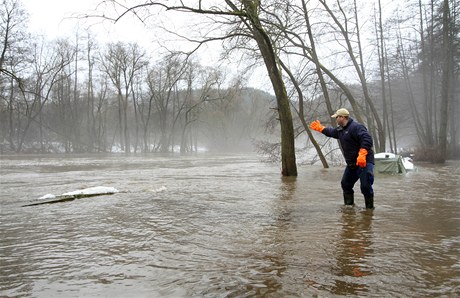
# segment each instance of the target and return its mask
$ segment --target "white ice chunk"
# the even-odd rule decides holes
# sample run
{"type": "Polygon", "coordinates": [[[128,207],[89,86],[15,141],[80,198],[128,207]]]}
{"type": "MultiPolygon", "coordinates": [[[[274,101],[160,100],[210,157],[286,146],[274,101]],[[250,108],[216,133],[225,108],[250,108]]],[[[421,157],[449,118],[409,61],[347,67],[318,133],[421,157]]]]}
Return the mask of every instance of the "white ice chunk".
{"type": "Polygon", "coordinates": [[[85,195],[90,195],[105,194],[109,194],[118,193],[119,191],[115,188],[111,187],[97,186],[98,187],[93,187],[75,191],[69,192],[62,194],[64,196],[85,195]]]}
{"type": "Polygon", "coordinates": [[[55,195],[51,194],[47,194],[39,198],[38,199],[38,200],[42,200],[55,199],[56,197],[55,195]]]}

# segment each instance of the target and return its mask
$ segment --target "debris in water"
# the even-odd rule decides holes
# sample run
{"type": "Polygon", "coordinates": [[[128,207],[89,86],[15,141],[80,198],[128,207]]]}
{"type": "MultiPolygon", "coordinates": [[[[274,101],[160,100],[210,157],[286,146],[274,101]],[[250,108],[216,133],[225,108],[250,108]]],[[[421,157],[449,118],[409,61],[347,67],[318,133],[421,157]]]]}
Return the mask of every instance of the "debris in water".
{"type": "Polygon", "coordinates": [[[39,205],[56,203],[70,201],[77,199],[95,196],[104,195],[109,195],[120,192],[115,188],[111,187],[97,186],[98,187],[93,187],[75,191],[69,192],[59,195],[47,194],[39,198],[37,202],[21,206],[23,207],[39,205]]]}

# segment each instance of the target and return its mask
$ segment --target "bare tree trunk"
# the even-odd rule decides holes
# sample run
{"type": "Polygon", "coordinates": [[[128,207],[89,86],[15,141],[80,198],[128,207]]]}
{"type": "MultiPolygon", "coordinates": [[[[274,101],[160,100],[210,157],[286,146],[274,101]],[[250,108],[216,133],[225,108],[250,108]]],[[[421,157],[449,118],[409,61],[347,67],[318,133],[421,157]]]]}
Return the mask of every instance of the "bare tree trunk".
{"type": "Polygon", "coordinates": [[[250,29],[261,53],[271,81],[276,97],[281,129],[281,150],[282,172],[282,176],[297,176],[297,170],[295,153],[294,132],[289,100],[285,86],[280,72],[277,65],[277,60],[271,40],[264,30],[259,18],[258,13],[260,2],[251,0],[243,0],[242,2],[249,18],[250,24],[250,29]]]}
{"type": "Polygon", "coordinates": [[[10,94],[8,98],[7,106],[8,114],[8,135],[7,133],[9,145],[11,150],[15,151],[16,150],[15,141],[15,134],[15,130],[19,131],[19,129],[15,127],[14,118],[14,80],[11,80],[10,94]]]}
{"type": "MultiPolygon", "coordinates": [[[[302,4],[306,26],[310,43],[311,51],[311,56],[316,68],[316,72],[318,76],[325,101],[328,113],[331,115],[334,113],[334,109],[332,107],[328,91],[324,77],[323,72],[320,67],[319,60],[316,49],[316,44],[313,35],[313,31],[310,22],[310,18],[308,14],[308,10],[306,6],[305,0],[302,0],[302,4]]],[[[335,125],[335,121],[331,118],[329,123],[333,126],[335,125]]]]}
{"type": "MultiPolygon", "coordinates": [[[[88,33],[87,50],[88,73],[87,94],[87,121],[88,147],[88,151],[92,152],[94,149],[97,137],[96,134],[96,128],[95,107],[94,100],[95,102],[94,90],[93,73],[94,63],[93,59],[92,54],[93,43],[89,34],[88,33]]],[[[96,145],[99,149],[100,144],[96,145]]]]}
{"type": "MultiPolygon", "coordinates": [[[[393,99],[392,86],[391,81],[392,83],[390,72],[390,68],[388,64],[388,59],[385,59],[386,65],[386,75],[388,83],[389,104],[390,106],[390,118],[388,122],[388,129],[390,141],[390,144],[393,144],[391,148],[392,148],[394,153],[398,153],[397,147],[396,128],[394,120],[394,114],[393,99]],[[392,136],[393,138],[390,137],[392,136]]],[[[387,50],[386,52],[386,47],[384,47],[384,51],[385,51],[384,57],[388,57],[387,50]]]]}
{"type": "Polygon", "coordinates": [[[129,130],[128,109],[129,91],[129,87],[127,84],[125,87],[125,93],[122,97],[123,107],[123,118],[124,122],[123,123],[123,127],[125,142],[125,153],[130,153],[131,151],[130,134],[129,130]]]}
{"type": "Polygon", "coordinates": [[[119,139],[121,150],[125,150],[124,133],[123,126],[124,128],[123,121],[123,97],[121,93],[121,91],[117,86],[118,91],[117,95],[118,109],[118,118],[117,129],[119,129],[119,139]]]}
{"type": "MultiPolygon", "coordinates": [[[[95,135],[97,146],[98,151],[107,151],[106,129],[107,125],[107,121],[105,116],[107,112],[105,109],[105,105],[104,103],[106,100],[108,86],[107,85],[108,83],[106,79],[104,82],[101,82],[101,89],[99,90],[99,94],[97,98],[96,112],[95,117],[95,135]]],[[[109,151],[111,151],[110,149],[109,147],[109,151]]]]}
{"type": "Polygon", "coordinates": [[[449,0],[443,0],[443,22],[442,20],[443,27],[442,34],[443,32],[443,43],[442,47],[443,51],[443,59],[441,97],[440,115],[441,121],[440,121],[439,144],[439,157],[437,161],[441,163],[445,162],[447,155],[447,130],[449,115],[448,111],[449,103],[449,94],[450,86],[449,88],[451,60],[450,57],[452,53],[451,40],[450,33],[450,24],[449,17],[450,13],[449,8],[449,0]]]}
{"type": "MultiPolygon", "coordinates": [[[[387,102],[386,96],[385,75],[385,53],[386,53],[384,43],[384,41],[382,15],[381,0],[378,0],[379,17],[378,22],[378,31],[376,27],[376,34],[377,40],[381,40],[380,41],[377,47],[378,51],[380,76],[381,90],[383,109],[383,126],[386,130],[388,127],[388,131],[390,142],[390,149],[391,147],[391,132],[389,129],[389,122],[387,102]]],[[[381,145],[380,149],[385,151],[385,144],[381,145]]],[[[377,28],[377,21],[376,26],[377,28]]]]}
{"type": "Polygon", "coordinates": [[[319,157],[324,168],[330,168],[320,146],[314,137],[305,119],[304,112],[304,97],[298,82],[290,70],[286,66],[285,64],[280,61],[283,68],[290,78],[297,92],[299,99],[299,106],[298,115],[305,130],[315,149],[319,157]]]}
{"type": "Polygon", "coordinates": [[[433,127],[432,98],[432,86],[430,82],[433,80],[432,71],[432,66],[433,62],[432,57],[433,44],[433,40],[430,41],[430,52],[428,55],[425,43],[425,32],[423,24],[423,17],[422,2],[423,1],[419,0],[420,27],[420,42],[422,66],[421,73],[422,71],[422,81],[424,93],[424,118],[426,135],[426,139],[425,141],[427,146],[432,147],[434,144],[433,131],[433,127]],[[428,71],[431,75],[430,81],[428,78],[428,71]]]}
{"type": "Polygon", "coordinates": [[[422,124],[420,118],[416,103],[415,103],[413,90],[412,89],[412,85],[410,81],[409,68],[408,70],[407,60],[401,36],[401,32],[399,30],[397,38],[399,54],[399,57],[403,74],[403,78],[406,84],[408,96],[408,100],[410,108],[412,119],[413,119],[419,142],[424,146],[426,140],[422,124]]]}
{"type": "Polygon", "coordinates": [[[78,33],[76,39],[75,52],[74,81],[72,93],[73,103],[73,110],[72,115],[73,121],[72,130],[73,150],[79,152],[83,151],[81,140],[81,126],[80,126],[82,122],[80,118],[79,98],[78,79],[78,74],[79,50],[78,33]]]}
{"type": "Polygon", "coordinates": [[[134,120],[135,130],[134,151],[136,154],[139,144],[139,120],[138,101],[141,100],[141,92],[137,92],[135,88],[135,84],[137,88],[140,84],[140,82],[135,82],[137,83],[131,85],[131,92],[133,100],[133,106],[134,114],[135,122],[134,120]]]}
{"type": "MultiPolygon", "coordinates": [[[[323,5],[338,27],[346,43],[347,51],[360,80],[365,100],[371,111],[374,121],[377,126],[378,135],[378,139],[373,139],[376,144],[376,151],[383,151],[385,143],[385,130],[380,119],[380,117],[373,103],[369,93],[368,87],[364,70],[364,65],[362,61],[359,64],[355,56],[349,35],[348,30],[341,23],[334,14],[327,4],[325,0],[318,0],[323,5]]],[[[358,39],[359,51],[359,57],[362,59],[363,54],[361,48],[360,40],[358,39]]],[[[356,2],[355,2],[355,7],[354,9],[356,22],[359,22],[356,13],[356,2]]],[[[343,14],[346,18],[345,14],[342,9],[338,0],[337,3],[343,14]]],[[[356,27],[357,35],[359,38],[359,26],[356,27]]],[[[355,113],[359,113],[359,109],[355,109],[355,113]]],[[[368,123],[368,125],[372,125],[372,123],[368,123]]]]}
{"type": "MultiPolygon", "coordinates": [[[[450,152],[452,158],[456,158],[460,157],[460,144],[459,139],[460,117],[456,116],[460,114],[460,68],[456,68],[452,67],[451,72],[451,83],[450,101],[451,105],[449,109],[451,111],[450,142],[450,152]]],[[[455,24],[460,24],[460,4],[458,1],[454,2],[451,8],[451,24],[455,24]]],[[[454,65],[455,53],[455,48],[452,44],[453,49],[452,50],[451,61],[451,65],[454,65]]],[[[452,38],[455,38],[454,31],[455,33],[455,25],[451,30],[452,38]]]]}

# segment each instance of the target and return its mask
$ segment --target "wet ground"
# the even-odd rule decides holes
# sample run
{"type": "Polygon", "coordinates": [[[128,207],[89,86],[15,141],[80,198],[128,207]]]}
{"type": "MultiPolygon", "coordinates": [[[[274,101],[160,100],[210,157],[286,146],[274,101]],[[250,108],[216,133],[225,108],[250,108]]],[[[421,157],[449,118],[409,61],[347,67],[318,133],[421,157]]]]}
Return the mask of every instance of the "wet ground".
{"type": "Polygon", "coordinates": [[[418,165],[418,171],[402,175],[375,177],[375,211],[363,210],[364,200],[357,193],[354,207],[343,207],[339,182],[343,168],[322,169],[318,166],[301,166],[298,178],[283,178],[277,165],[262,163],[257,155],[217,155],[202,154],[191,156],[126,155],[92,156],[0,156],[0,297],[247,297],[251,296],[286,297],[383,296],[387,297],[460,296],[460,161],[450,161],[444,166],[426,164],[418,165]],[[46,194],[58,194],[95,186],[116,187],[120,193],[49,205],[20,207],[46,194]]]}

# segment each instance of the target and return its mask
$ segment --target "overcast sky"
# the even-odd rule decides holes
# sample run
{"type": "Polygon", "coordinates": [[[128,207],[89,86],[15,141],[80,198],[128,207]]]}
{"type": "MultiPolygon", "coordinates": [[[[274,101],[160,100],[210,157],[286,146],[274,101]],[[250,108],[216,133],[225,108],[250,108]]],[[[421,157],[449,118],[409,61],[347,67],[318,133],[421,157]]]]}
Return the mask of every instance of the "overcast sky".
{"type": "MultiPolygon", "coordinates": [[[[67,37],[72,38],[77,31],[84,33],[89,26],[92,33],[96,35],[99,42],[120,41],[130,42],[134,41],[147,48],[158,47],[159,40],[164,44],[166,40],[169,42],[173,41],[175,47],[179,46],[177,37],[166,36],[165,32],[155,25],[150,22],[150,27],[145,26],[142,22],[128,14],[116,23],[100,18],[82,18],[83,15],[100,15],[102,11],[109,13],[106,7],[104,11],[104,6],[99,6],[99,12],[95,12],[102,0],[21,0],[30,15],[29,28],[31,32],[42,34],[50,38],[61,37],[67,37]]],[[[186,26],[186,20],[190,19],[190,14],[186,17],[182,14],[178,15],[171,12],[164,12],[158,15],[154,15],[155,22],[166,22],[171,24],[171,21],[179,26],[186,26]]]]}
{"type": "MultiPolygon", "coordinates": [[[[61,37],[74,38],[77,31],[84,35],[86,29],[91,24],[91,32],[97,36],[97,40],[101,43],[112,41],[137,42],[146,49],[150,49],[151,53],[155,52],[158,47],[158,40],[164,39],[164,32],[155,27],[148,28],[138,20],[128,16],[123,17],[117,24],[97,18],[86,19],[77,17],[88,14],[92,15],[103,0],[21,0],[26,10],[30,14],[29,23],[29,30],[34,33],[42,34],[50,39],[61,37]]],[[[219,56],[220,45],[216,44],[211,44],[204,47],[200,55],[200,64],[217,66],[216,62],[219,56]]],[[[179,24],[191,18],[189,14],[186,18],[182,13],[177,20],[173,13],[169,12],[166,14],[155,16],[157,22],[164,17],[164,22],[169,22],[173,19],[179,24]]],[[[252,83],[256,87],[271,90],[269,83],[264,79],[264,83],[252,83]]],[[[253,75],[251,81],[256,79],[261,80],[260,69],[255,71],[260,75],[253,75]]],[[[236,65],[229,66],[230,68],[235,69],[236,65]]],[[[262,78],[266,73],[266,71],[262,71],[262,78]]]]}
{"type": "Polygon", "coordinates": [[[30,31],[44,35],[50,38],[61,37],[68,37],[72,38],[77,31],[84,32],[91,24],[91,31],[97,35],[99,41],[103,42],[120,40],[127,41],[137,41],[144,46],[151,43],[154,37],[149,35],[146,29],[142,23],[129,17],[126,17],[116,24],[97,18],[81,18],[82,15],[93,14],[98,5],[103,0],[21,0],[30,15],[29,27],[30,31]]]}
{"type": "Polygon", "coordinates": [[[92,10],[96,5],[99,0],[77,0],[79,1],[71,0],[22,0],[22,1],[30,15],[30,30],[36,32],[45,34],[49,36],[66,36],[69,32],[73,30],[78,22],[76,19],[65,19],[75,14],[81,13],[92,10]]]}

